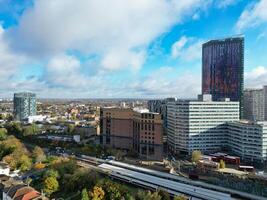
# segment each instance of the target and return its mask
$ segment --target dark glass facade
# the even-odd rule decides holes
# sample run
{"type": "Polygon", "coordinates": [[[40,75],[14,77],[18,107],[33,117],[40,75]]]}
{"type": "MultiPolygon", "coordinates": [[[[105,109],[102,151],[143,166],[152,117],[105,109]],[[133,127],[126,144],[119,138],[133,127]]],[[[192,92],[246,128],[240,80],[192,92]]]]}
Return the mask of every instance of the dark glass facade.
{"type": "Polygon", "coordinates": [[[244,37],[235,37],[233,38],[229,38],[218,40],[212,40],[208,42],[203,44],[202,49],[202,94],[211,94],[214,101],[220,100],[222,98],[230,98],[231,101],[240,101],[240,115],[242,118],[243,104],[243,93],[244,59],[244,37]]]}

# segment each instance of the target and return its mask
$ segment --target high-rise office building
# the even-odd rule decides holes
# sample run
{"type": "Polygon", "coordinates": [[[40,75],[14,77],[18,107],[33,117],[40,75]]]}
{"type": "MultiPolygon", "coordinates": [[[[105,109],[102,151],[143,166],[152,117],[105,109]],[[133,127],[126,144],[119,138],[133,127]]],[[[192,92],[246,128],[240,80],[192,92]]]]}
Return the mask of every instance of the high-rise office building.
{"type": "Polygon", "coordinates": [[[220,150],[222,147],[227,146],[227,130],[226,123],[229,122],[239,121],[239,102],[228,101],[230,98],[219,101],[212,101],[211,95],[200,95],[198,100],[178,100],[174,102],[168,102],[167,108],[168,138],[168,145],[171,151],[177,153],[182,153],[191,154],[195,150],[199,150],[203,152],[214,152],[220,150]]]}
{"type": "Polygon", "coordinates": [[[240,101],[240,116],[242,119],[243,103],[243,93],[244,59],[244,37],[234,37],[232,38],[228,38],[208,41],[208,42],[203,44],[202,49],[202,94],[211,94],[214,101],[216,101],[222,98],[230,98],[231,101],[240,101]]]}
{"type": "Polygon", "coordinates": [[[30,116],[36,115],[36,94],[25,92],[21,92],[23,93],[16,93],[15,92],[13,101],[14,107],[14,119],[17,120],[21,121],[25,119],[30,116]]]}

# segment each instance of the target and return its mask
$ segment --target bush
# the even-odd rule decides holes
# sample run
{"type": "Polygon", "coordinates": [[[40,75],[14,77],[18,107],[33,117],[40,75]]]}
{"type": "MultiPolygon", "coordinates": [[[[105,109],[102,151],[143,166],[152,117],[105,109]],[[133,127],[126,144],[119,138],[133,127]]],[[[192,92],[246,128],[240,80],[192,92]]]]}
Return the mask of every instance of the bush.
{"type": "Polygon", "coordinates": [[[46,165],[42,163],[37,163],[34,165],[34,169],[39,170],[44,169],[46,165]]]}

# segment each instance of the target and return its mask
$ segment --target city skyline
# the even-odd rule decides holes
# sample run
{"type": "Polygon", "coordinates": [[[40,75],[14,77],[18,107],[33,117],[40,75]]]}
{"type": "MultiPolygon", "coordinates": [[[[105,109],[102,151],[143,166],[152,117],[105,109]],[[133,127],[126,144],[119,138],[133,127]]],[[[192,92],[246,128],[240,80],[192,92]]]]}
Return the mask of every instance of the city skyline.
{"type": "Polygon", "coordinates": [[[204,1],[200,0],[182,1],[167,1],[163,0],[155,1],[125,1],[117,0],[113,2],[114,6],[109,6],[108,1],[78,1],[70,0],[66,3],[39,0],[13,1],[0,1],[0,70],[1,78],[0,97],[7,97],[11,98],[14,92],[26,91],[35,92],[39,98],[122,98],[164,98],[170,96],[191,98],[201,93],[201,45],[209,40],[234,36],[241,33],[245,35],[244,88],[257,88],[267,84],[267,64],[265,59],[267,36],[266,22],[267,16],[264,11],[267,6],[267,0],[253,1],[242,0],[234,1],[230,0],[220,1],[216,0],[204,1]]]}

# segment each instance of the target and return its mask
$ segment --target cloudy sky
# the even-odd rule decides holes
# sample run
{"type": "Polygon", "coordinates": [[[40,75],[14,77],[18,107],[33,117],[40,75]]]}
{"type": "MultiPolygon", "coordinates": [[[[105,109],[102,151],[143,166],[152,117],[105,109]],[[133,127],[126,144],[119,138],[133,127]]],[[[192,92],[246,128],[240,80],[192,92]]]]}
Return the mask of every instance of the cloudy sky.
{"type": "Polygon", "coordinates": [[[78,98],[129,97],[150,98],[174,96],[179,97],[195,97],[201,90],[201,44],[207,40],[236,35],[241,33],[245,35],[245,87],[260,87],[267,82],[267,0],[22,0],[0,0],[0,97],[11,97],[15,91],[31,91],[37,93],[38,97],[59,98],[59,97],[78,98]]]}

